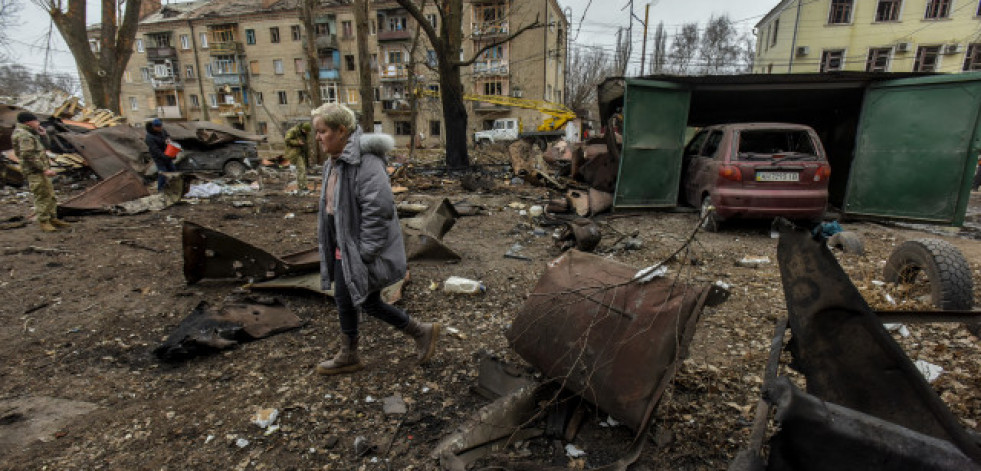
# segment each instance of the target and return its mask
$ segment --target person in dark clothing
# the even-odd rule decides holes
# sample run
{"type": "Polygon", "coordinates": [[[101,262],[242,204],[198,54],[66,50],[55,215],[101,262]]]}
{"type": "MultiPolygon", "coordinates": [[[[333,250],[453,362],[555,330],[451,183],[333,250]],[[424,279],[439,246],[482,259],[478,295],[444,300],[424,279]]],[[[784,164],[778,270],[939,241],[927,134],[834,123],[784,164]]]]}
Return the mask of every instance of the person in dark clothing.
{"type": "Polygon", "coordinates": [[[157,171],[157,191],[162,190],[166,181],[163,172],[176,172],[176,168],[173,160],[164,153],[169,141],[169,135],[163,128],[162,121],[158,118],[146,123],[146,133],[145,142],[149,150],[150,155],[156,165],[157,171]]]}

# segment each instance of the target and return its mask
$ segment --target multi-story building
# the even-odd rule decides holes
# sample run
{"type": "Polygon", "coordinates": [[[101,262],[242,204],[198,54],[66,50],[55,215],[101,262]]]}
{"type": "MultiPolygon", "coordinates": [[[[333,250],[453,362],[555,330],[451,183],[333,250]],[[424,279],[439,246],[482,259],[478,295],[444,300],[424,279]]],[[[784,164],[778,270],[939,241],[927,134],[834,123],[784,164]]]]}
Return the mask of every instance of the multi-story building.
{"type": "MultiPolygon", "coordinates": [[[[159,1],[140,21],[134,53],[130,59],[121,92],[122,114],[134,123],[153,118],[180,120],[208,120],[267,135],[271,142],[280,142],[290,124],[309,118],[312,104],[307,92],[307,70],[304,48],[306,32],[301,24],[297,0],[201,0],[160,6],[159,1]]],[[[319,75],[317,83],[325,102],[345,103],[360,112],[359,61],[370,60],[374,93],[375,130],[395,134],[398,145],[407,145],[410,135],[409,84],[413,66],[418,87],[439,91],[435,52],[411,15],[392,0],[373,1],[369,24],[369,57],[358,57],[356,37],[356,23],[350,2],[325,1],[315,10],[314,29],[319,75]],[[409,55],[418,36],[414,55],[409,55]]],[[[487,49],[472,65],[461,69],[466,93],[482,95],[505,95],[562,103],[564,96],[567,21],[556,0],[465,0],[463,28],[465,39],[460,56],[472,55],[482,47],[537,19],[545,25],[527,31],[513,40],[487,49]]],[[[533,129],[547,117],[535,110],[468,102],[470,128],[474,131],[488,127],[494,119],[519,117],[526,129],[533,129]]],[[[421,98],[416,126],[426,145],[441,143],[444,128],[438,99],[421,98]]],[[[427,20],[438,27],[439,13],[431,6],[425,10],[427,20]]]]}
{"type": "Polygon", "coordinates": [[[960,0],[783,0],[756,25],[757,41],[754,72],[765,73],[853,71],[886,72],[955,72],[981,70],[981,1],[960,0]]]}

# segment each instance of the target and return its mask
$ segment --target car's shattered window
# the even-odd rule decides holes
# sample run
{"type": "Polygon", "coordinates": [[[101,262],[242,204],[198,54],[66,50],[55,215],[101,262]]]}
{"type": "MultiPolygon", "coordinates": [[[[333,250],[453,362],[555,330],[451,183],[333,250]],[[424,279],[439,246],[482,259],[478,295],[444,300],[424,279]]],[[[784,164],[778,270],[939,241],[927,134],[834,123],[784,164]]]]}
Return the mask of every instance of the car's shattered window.
{"type": "Polygon", "coordinates": [[[816,160],[818,157],[812,141],[808,133],[803,130],[746,130],[739,133],[738,160],[816,160]]]}

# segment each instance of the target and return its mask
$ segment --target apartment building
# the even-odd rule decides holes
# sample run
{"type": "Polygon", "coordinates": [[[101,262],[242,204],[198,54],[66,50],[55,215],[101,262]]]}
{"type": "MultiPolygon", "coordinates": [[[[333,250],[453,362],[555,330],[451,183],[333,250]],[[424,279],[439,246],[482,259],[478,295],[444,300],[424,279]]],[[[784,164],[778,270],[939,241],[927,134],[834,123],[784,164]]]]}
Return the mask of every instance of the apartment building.
{"type": "Polygon", "coordinates": [[[780,2],[756,25],[757,41],[754,72],[765,73],[857,71],[880,72],[957,72],[981,70],[981,2],[973,0],[785,0],[780,2]]]}
{"type": "MultiPolygon", "coordinates": [[[[208,120],[267,135],[271,142],[281,142],[283,134],[292,124],[310,117],[311,101],[307,91],[307,70],[303,48],[306,35],[300,19],[297,0],[201,0],[163,5],[156,2],[140,21],[134,52],[125,72],[121,95],[122,114],[134,123],[157,117],[168,120],[208,120]]],[[[410,137],[409,80],[413,63],[419,87],[439,92],[435,52],[413,18],[394,1],[373,1],[369,24],[369,57],[358,56],[355,19],[350,2],[324,0],[315,12],[315,32],[319,71],[318,84],[325,102],[346,103],[359,112],[360,100],[358,67],[361,60],[371,61],[376,130],[394,135],[399,145],[407,145],[410,137]],[[420,38],[412,58],[409,54],[416,37],[420,38]]],[[[484,46],[537,19],[545,26],[529,30],[510,42],[494,46],[483,53],[473,65],[462,69],[465,93],[521,97],[560,103],[564,100],[567,22],[556,0],[464,0],[463,57],[468,57],[484,46]]],[[[518,117],[526,129],[535,129],[546,117],[537,111],[473,101],[467,103],[471,131],[486,129],[495,119],[518,117]]],[[[444,130],[439,99],[422,98],[416,126],[426,146],[442,143],[444,130]]],[[[439,28],[440,14],[431,6],[425,10],[427,20],[439,28]]]]}

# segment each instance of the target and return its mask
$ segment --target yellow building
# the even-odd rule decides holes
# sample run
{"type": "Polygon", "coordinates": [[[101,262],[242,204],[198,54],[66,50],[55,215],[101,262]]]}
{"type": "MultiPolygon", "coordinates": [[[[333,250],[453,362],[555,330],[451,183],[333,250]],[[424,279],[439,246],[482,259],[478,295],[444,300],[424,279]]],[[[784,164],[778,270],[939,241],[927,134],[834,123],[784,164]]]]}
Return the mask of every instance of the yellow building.
{"type": "Polygon", "coordinates": [[[783,0],[754,27],[757,36],[756,55],[753,71],[757,73],[792,73],[846,71],[891,72],[955,72],[981,70],[981,4],[975,0],[783,0]]]}

